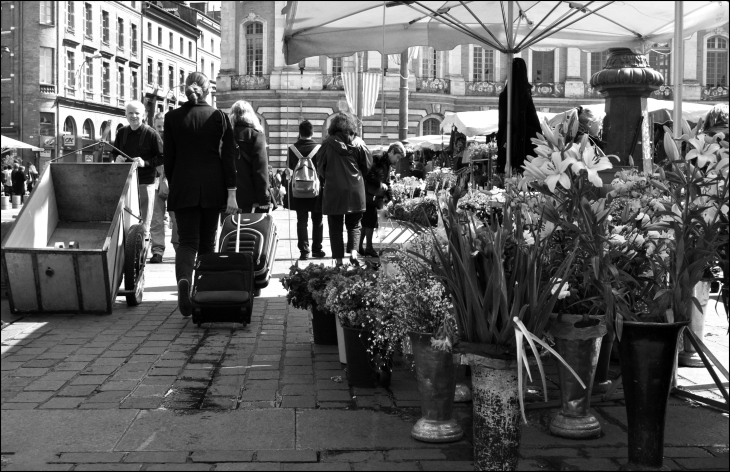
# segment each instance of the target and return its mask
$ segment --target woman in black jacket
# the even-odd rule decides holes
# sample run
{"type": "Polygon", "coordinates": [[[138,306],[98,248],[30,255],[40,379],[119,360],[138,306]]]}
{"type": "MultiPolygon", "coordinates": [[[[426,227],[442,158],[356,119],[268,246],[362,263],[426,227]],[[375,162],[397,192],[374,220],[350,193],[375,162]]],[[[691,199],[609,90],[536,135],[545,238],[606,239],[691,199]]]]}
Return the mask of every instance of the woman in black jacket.
{"type": "MultiPolygon", "coordinates": [[[[511,143],[511,155],[510,164],[513,171],[522,173],[522,166],[527,155],[535,155],[535,145],[531,143],[531,138],[536,138],[541,131],[541,127],[531,95],[532,86],[528,80],[526,62],[520,58],[515,58],[512,65],[513,71],[511,129],[512,138],[511,143]]],[[[497,141],[498,148],[497,173],[504,173],[506,164],[507,120],[507,86],[499,95],[499,111],[497,141]]]]}
{"type": "Polygon", "coordinates": [[[250,103],[240,99],[232,107],[229,115],[234,128],[234,138],[238,147],[235,158],[237,185],[237,202],[244,213],[252,213],[255,207],[260,212],[269,212],[270,198],[268,172],[268,161],[264,130],[250,103]]]}
{"type": "Polygon", "coordinates": [[[390,173],[392,166],[399,162],[402,157],[406,155],[405,149],[402,143],[397,142],[390,145],[386,154],[373,157],[373,164],[365,178],[366,200],[366,208],[362,220],[363,231],[359,243],[359,253],[367,256],[378,257],[377,253],[372,246],[374,230],[378,228],[378,219],[377,210],[382,209],[384,204],[392,198],[390,173]],[[363,242],[367,244],[363,249],[363,242]]]}
{"type": "Polygon", "coordinates": [[[192,312],[190,300],[190,282],[197,254],[209,254],[215,251],[215,239],[219,214],[223,207],[228,215],[237,212],[236,191],[236,171],[234,161],[235,149],[231,124],[225,114],[209,105],[205,100],[209,92],[210,83],[206,76],[198,71],[187,76],[185,91],[188,101],[181,107],[166,114],[164,128],[164,164],[169,186],[168,210],[175,212],[179,241],[175,264],[178,292],[178,306],[182,316],[190,316],[192,312]]]}

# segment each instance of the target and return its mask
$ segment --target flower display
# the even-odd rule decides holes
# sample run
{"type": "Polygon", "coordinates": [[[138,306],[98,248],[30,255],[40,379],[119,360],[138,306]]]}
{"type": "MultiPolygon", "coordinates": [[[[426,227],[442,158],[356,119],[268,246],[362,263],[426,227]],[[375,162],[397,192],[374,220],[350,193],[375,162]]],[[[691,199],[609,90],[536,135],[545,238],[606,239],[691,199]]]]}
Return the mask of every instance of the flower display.
{"type": "Polygon", "coordinates": [[[388,203],[386,207],[389,217],[399,220],[413,222],[423,226],[436,226],[438,223],[438,205],[436,197],[432,196],[413,198],[397,202],[392,201],[388,203]]]}
{"type": "Polygon", "coordinates": [[[399,203],[407,199],[421,196],[425,190],[426,184],[424,180],[413,177],[405,177],[391,184],[392,201],[395,203],[399,203]]]}
{"type": "Polygon", "coordinates": [[[435,167],[433,171],[427,173],[425,178],[426,190],[433,191],[437,189],[448,189],[454,186],[457,181],[457,177],[450,168],[445,168],[435,167]]]}
{"type": "Polygon", "coordinates": [[[303,309],[310,309],[316,302],[309,288],[310,283],[323,277],[329,269],[322,264],[309,264],[306,268],[301,268],[296,265],[291,266],[288,275],[282,277],[281,282],[283,286],[287,291],[286,299],[288,303],[296,308],[303,309]]]}

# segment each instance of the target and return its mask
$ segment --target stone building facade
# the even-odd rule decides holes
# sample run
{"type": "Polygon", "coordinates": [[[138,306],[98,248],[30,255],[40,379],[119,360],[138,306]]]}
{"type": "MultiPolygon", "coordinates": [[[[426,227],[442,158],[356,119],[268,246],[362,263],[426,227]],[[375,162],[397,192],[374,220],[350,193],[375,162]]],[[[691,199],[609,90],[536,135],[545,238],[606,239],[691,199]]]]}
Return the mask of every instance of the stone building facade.
{"type": "MultiPolygon", "coordinates": [[[[113,141],[117,129],[127,124],[124,114],[124,104],[131,98],[150,102],[149,110],[160,111],[179,106],[186,98],[179,87],[182,75],[198,69],[200,58],[198,43],[202,31],[219,46],[220,40],[218,21],[201,12],[187,13],[188,7],[177,2],[107,1],[2,1],[2,25],[0,37],[2,44],[2,75],[0,83],[2,102],[2,135],[43,148],[41,153],[20,149],[17,154],[23,162],[33,161],[40,170],[50,160],[68,154],[60,161],[81,162],[94,160],[93,147],[85,148],[106,134],[113,141]],[[198,24],[204,21],[210,24],[199,29],[198,24]],[[187,14],[193,21],[182,18],[187,14]],[[184,50],[180,54],[180,40],[184,50]]],[[[206,73],[217,73],[219,62],[206,58],[207,69],[206,73]]]]}
{"type": "MultiPolygon", "coordinates": [[[[315,126],[315,138],[321,139],[331,114],[347,107],[340,73],[355,70],[355,57],[334,59],[324,56],[308,58],[296,65],[285,65],[282,45],[285,17],[281,13],[286,1],[243,1],[239,2],[222,2],[221,17],[221,69],[217,81],[217,99],[219,108],[228,109],[236,100],[245,99],[252,103],[266,131],[271,165],[282,167],[288,145],[296,140],[298,121],[308,118],[315,126]]],[[[409,62],[409,136],[437,134],[445,112],[494,109],[498,106],[498,97],[507,75],[506,55],[471,44],[459,46],[450,51],[437,51],[419,46],[418,55],[409,62]]],[[[590,87],[590,77],[604,66],[607,52],[591,53],[572,48],[545,50],[524,50],[520,55],[527,63],[535,104],[539,111],[561,111],[580,104],[595,103],[603,98],[590,87]]],[[[683,95],[686,101],[720,101],[728,99],[728,25],[713,31],[700,31],[685,41],[685,53],[683,95]]],[[[391,55],[384,61],[378,51],[366,51],[363,58],[364,71],[381,73],[385,69],[384,91],[385,111],[384,133],[389,141],[398,139],[399,65],[391,55]]],[[[670,44],[655,44],[647,51],[651,65],[665,75],[665,86],[653,94],[655,98],[671,99],[674,88],[668,73],[671,61],[670,44]]],[[[373,116],[363,118],[363,137],[369,145],[381,144],[382,100],[379,96],[373,116]]]]}

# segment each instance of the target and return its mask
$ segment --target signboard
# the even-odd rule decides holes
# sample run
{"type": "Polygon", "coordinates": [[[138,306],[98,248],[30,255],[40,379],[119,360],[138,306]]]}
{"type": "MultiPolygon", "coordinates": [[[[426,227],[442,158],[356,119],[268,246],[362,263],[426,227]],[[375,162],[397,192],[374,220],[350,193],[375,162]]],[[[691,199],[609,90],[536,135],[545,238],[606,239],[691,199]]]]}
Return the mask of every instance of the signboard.
{"type": "Polygon", "coordinates": [[[40,139],[41,143],[41,147],[50,148],[55,148],[56,140],[57,139],[53,136],[41,136],[40,139]]]}
{"type": "Polygon", "coordinates": [[[93,154],[85,154],[84,157],[84,162],[94,162],[94,158],[93,154]]]}
{"type": "Polygon", "coordinates": [[[75,142],[75,135],[64,135],[62,136],[63,142],[63,146],[66,147],[74,147],[76,143],[75,142]]]}
{"type": "Polygon", "coordinates": [[[50,159],[52,154],[52,153],[50,150],[40,151],[40,158],[43,159],[45,158],[50,159]]]}

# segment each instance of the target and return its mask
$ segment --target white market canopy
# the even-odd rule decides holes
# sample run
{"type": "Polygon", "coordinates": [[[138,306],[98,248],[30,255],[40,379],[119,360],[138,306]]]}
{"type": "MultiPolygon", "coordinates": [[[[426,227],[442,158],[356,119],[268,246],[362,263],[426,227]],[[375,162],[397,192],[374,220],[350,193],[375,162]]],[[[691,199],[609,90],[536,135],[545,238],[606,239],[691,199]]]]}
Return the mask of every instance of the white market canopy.
{"type": "Polygon", "coordinates": [[[3,153],[9,150],[14,149],[30,149],[34,151],[43,151],[43,149],[20,141],[5,136],[1,136],[1,140],[0,145],[3,153]]]}
{"type": "MultiPolygon", "coordinates": [[[[498,126],[499,110],[487,110],[483,111],[471,111],[451,113],[447,112],[440,126],[443,131],[450,131],[453,124],[459,132],[464,134],[468,137],[472,136],[487,135],[498,131],[498,126]]],[[[558,114],[552,113],[537,112],[538,118],[541,122],[544,119],[550,120],[558,114]]]]}
{"type": "MultiPolygon", "coordinates": [[[[429,135],[414,137],[409,137],[407,141],[409,145],[413,146],[415,150],[428,149],[437,151],[449,146],[451,135],[449,134],[445,134],[443,135],[429,135]]],[[[467,142],[474,142],[482,144],[486,143],[486,136],[472,136],[467,138],[467,142]]]]}
{"type": "MultiPolygon", "coordinates": [[[[657,123],[664,123],[672,120],[672,113],[674,109],[674,104],[672,101],[658,100],[649,98],[647,101],[647,111],[652,122],[657,123]]],[[[714,105],[701,104],[690,102],[682,102],[682,118],[688,121],[696,123],[702,118],[704,118],[714,105]]],[[[590,110],[594,116],[596,120],[603,120],[605,113],[605,103],[594,103],[596,104],[581,105],[583,109],[590,110]]],[[[552,119],[548,118],[551,124],[562,122],[567,111],[555,115],[552,119]]]]}
{"type": "MultiPolygon", "coordinates": [[[[612,47],[628,47],[642,52],[655,42],[668,42],[674,35],[674,2],[640,1],[590,1],[582,3],[555,1],[517,1],[513,23],[514,37],[507,39],[506,1],[418,1],[414,2],[376,1],[339,2],[289,1],[282,11],[286,16],[284,36],[285,64],[295,64],[305,58],[322,55],[344,56],[363,51],[382,51],[386,54],[397,54],[412,46],[429,46],[443,52],[463,44],[485,44],[503,52],[518,52],[534,44],[542,48],[575,47],[590,51],[602,51],[612,47]]],[[[716,28],[728,22],[728,7],[723,1],[686,1],[683,6],[683,33],[686,38],[698,30],[716,28]]]]}

